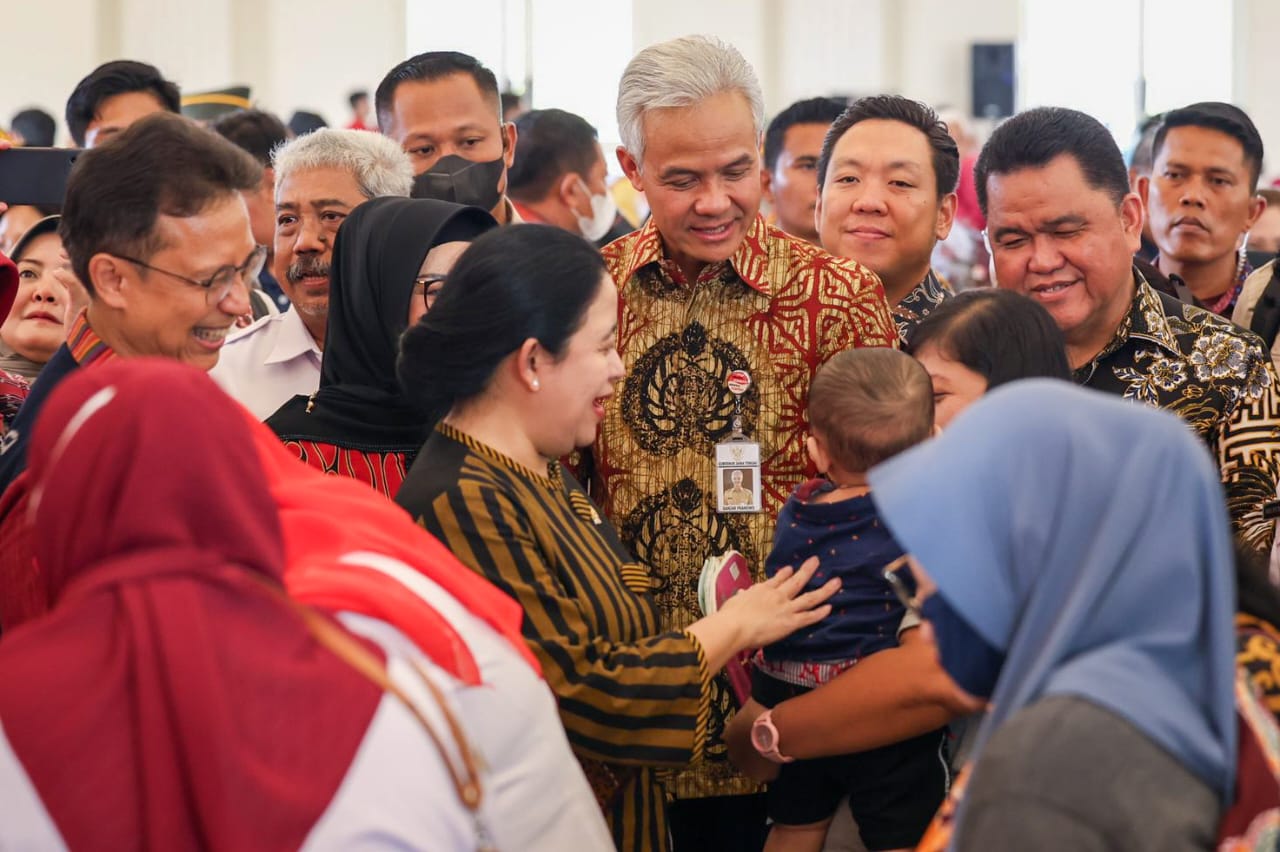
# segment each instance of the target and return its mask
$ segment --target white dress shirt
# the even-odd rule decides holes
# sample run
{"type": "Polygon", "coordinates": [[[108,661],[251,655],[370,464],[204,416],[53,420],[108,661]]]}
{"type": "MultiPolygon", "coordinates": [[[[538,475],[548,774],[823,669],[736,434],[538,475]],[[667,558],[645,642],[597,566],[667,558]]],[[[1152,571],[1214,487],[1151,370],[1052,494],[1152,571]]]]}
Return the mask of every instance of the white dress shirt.
{"type": "Polygon", "coordinates": [[[322,353],[294,307],[283,313],[262,317],[249,326],[229,335],[221,351],[218,364],[209,372],[213,379],[231,396],[239,401],[260,420],[265,420],[295,395],[309,395],[317,389],[320,378],[322,353]]]}

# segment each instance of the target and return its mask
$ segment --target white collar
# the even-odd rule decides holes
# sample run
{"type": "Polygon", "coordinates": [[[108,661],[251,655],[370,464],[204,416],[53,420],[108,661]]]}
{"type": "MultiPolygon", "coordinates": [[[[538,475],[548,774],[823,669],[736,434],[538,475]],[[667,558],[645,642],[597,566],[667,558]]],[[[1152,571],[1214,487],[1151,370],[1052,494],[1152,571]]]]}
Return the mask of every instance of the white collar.
{"type": "Polygon", "coordinates": [[[322,351],[302,321],[295,305],[291,306],[289,310],[268,320],[280,323],[272,348],[264,363],[273,364],[290,361],[309,353],[314,353],[317,358],[322,357],[322,351]]]}

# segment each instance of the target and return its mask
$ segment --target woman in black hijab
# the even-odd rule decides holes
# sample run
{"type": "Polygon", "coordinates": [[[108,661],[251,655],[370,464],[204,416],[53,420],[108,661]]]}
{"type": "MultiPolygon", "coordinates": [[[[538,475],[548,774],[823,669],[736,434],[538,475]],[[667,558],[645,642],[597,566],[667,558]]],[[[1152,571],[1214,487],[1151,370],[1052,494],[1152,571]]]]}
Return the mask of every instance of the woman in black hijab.
{"type": "Polygon", "coordinates": [[[393,498],[430,430],[424,416],[400,390],[395,369],[400,337],[408,325],[424,314],[445,273],[470,241],[497,225],[491,216],[481,210],[433,200],[381,197],[361,204],[348,216],[337,234],[332,263],[329,316],[319,389],[310,396],[295,396],[265,422],[305,462],[327,473],[354,477],[393,498]]]}

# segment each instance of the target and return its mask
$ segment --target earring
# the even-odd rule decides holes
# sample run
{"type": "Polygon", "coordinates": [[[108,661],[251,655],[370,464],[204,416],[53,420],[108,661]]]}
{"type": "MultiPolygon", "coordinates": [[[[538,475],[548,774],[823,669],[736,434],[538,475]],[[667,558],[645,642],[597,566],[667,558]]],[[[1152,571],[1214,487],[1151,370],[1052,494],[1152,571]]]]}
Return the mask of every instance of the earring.
{"type": "Polygon", "coordinates": [[[540,384],[539,380],[535,377],[531,382],[531,386],[532,390],[536,391],[540,390],[540,384]]]}

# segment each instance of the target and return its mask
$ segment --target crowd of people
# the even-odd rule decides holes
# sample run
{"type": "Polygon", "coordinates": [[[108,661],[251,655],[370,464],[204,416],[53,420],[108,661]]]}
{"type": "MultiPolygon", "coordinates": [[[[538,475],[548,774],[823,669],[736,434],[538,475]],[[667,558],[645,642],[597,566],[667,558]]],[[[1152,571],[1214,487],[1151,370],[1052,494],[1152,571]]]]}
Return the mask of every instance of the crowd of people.
{"type": "MultiPolygon", "coordinates": [[[[535,109],[508,120],[495,75],[462,52],[421,53],[390,69],[374,93],[355,92],[351,127],[316,128],[245,108],[204,123],[180,115],[179,87],[144,62],[111,61],[86,76],[67,100],[66,122],[80,153],[57,207],[0,206],[0,848],[33,849],[795,850],[1280,850],[1280,278],[1267,232],[1262,139],[1247,113],[1228,103],[1194,103],[1148,121],[1128,162],[1104,125],[1078,110],[1038,106],[1006,119],[981,146],[927,105],[899,95],[800,100],[767,122],[757,74],[732,45],[691,35],[639,50],[618,83],[618,187],[591,123],[561,109],[535,109]],[[754,581],[709,608],[703,574],[736,553],[754,581]]],[[[48,145],[54,129],[24,113],[13,140],[48,145]]]]}

